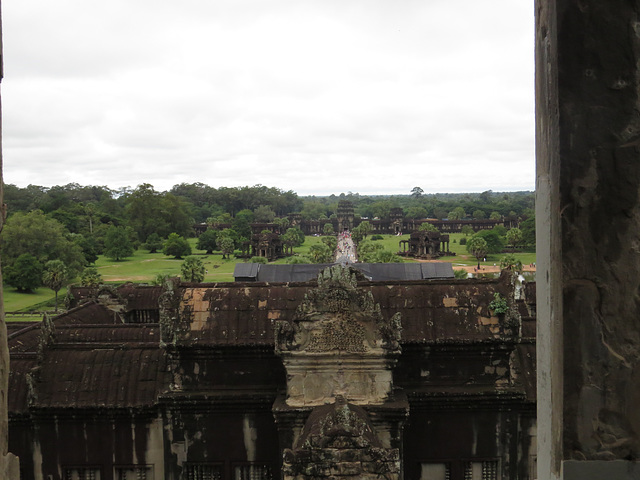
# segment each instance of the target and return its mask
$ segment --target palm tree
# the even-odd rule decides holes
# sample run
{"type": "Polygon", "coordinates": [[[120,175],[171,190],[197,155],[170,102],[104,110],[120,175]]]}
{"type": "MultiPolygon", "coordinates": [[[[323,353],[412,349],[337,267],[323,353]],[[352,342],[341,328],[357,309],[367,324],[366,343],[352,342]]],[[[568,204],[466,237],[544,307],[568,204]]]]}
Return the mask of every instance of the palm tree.
{"type": "Polygon", "coordinates": [[[488,247],[487,243],[484,238],[476,236],[471,237],[467,243],[467,251],[476,257],[478,264],[478,269],[480,269],[480,259],[486,257],[488,251],[488,247]]]}
{"type": "Polygon", "coordinates": [[[55,292],[55,314],[58,310],[58,292],[68,279],[68,271],[66,265],[60,260],[50,260],[45,265],[45,270],[43,274],[43,284],[55,292]]]}

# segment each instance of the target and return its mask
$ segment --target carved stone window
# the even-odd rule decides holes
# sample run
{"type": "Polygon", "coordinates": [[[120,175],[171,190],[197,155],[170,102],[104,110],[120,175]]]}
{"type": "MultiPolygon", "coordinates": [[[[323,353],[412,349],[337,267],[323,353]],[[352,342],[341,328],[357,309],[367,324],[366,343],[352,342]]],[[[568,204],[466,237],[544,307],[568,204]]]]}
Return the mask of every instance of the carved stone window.
{"type": "Polygon", "coordinates": [[[464,480],[498,480],[498,460],[491,460],[493,461],[466,462],[464,480]]]}
{"type": "Polygon", "coordinates": [[[223,466],[220,464],[214,464],[204,463],[198,464],[195,463],[191,464],[186,464],[184,468],[183,479],[186,480],[222,480],[223,476],[223,466]]]}
{"type": "Polygon", "coordinates": [[[136,465],[134,466],[117,466],[115,469],[116,477],[115,475],[116,480],[154,480],[153,471],[153,467],[149,465],[136,465]]]}
{"type": "Polygon", "coordinates": [[[63,480],[101,480],[101,469],[97,467],[65,467],[64,471],[63,480]]]}
{"type": "Polygon", "coordinates": [[[234,480],[273,480],[272,470],[270,465],[264,464],[253,463],[251,464],[236,465],[234,469],[234,480]]]}

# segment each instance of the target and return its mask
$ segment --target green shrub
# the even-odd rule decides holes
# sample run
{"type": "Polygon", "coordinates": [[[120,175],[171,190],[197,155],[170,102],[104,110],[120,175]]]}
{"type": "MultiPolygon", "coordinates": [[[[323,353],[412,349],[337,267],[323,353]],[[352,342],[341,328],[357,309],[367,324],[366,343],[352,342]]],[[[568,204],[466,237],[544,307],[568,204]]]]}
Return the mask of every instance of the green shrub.
{"type": "Polygon", "coordinates": [[[506,299],[496,292],[494,295],[494,300],[490,301],[489,307],[494,313],[498,315],[507,313],[509,309],[506,299]]]}

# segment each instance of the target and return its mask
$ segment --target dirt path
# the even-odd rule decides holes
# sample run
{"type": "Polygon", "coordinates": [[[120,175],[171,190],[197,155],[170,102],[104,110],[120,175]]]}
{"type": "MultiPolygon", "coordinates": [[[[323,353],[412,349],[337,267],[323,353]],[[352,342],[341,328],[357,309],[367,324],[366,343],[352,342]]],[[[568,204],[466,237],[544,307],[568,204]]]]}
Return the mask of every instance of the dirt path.
{"type": "MultiPolygon", "coordinates": [[[[480,273],[500,273],[500,268],[499,263],[495,265],[483,262],[480,262],[480,273]]],[[[469,273],[478,273],[477,267],[477,263],[474,265],[460,265],[453,262],[448,262],[453,264],[454,270],[458,270],[462,269],[469,273]]],[[[535,265],[530,265],[526,264],[528,265],[523,265],[523,272],[536,272],[536,268],[535,265]]],[[[424,260],[418,259],[419,262],[440,262],[443,260],[424,260]]],[[[467,261],[470,257],[468,256],[459,256],[467,261]]]]}
{"type": "Polygon", "coordinates": [[[338,239],[337,246],[335,254],[335,263],[353,263],[357,262],[356,249],[349,233],[343,233],[338,235],[338,239]]]}

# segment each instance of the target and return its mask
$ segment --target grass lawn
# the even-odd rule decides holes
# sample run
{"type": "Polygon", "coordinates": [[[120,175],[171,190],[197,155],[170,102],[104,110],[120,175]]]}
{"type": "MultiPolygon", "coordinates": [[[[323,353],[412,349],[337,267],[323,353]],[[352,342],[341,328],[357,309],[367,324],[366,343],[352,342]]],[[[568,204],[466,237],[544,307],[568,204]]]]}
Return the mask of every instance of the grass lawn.
{"type": "MultiPolygon", "coordinates": [[[[180,268],[183,260],[165,256],[162,252],[152,254],[144,250],[137,250],[131,257],[117,262],[100,255],[95,264],[105,283],[122,283],[126,282],[151,283],[159,274],[180,275],[180,268]]],[[[6,285],[4,292],[5,311],[10,312],[45,311],[53,311],[54,292],[44,287],[39,288],[33,293],[20,293],[6,285]]],[[[189,239],[194,254],[203,259],[206,269],[205,282],[232,282],[235,264],[246,261],[238,258],[223,259],[220,253],[208,254],[204,251],[195,249],[197,239],[189,239]]],[[[451,262],[455,265],[477,265],[477,259],[466,252],[466,246],[459,244],[462,234],[450,234],[450,250],[457,255],[441,257],[441,261],[451,262]]],[[[400,237],[393,235],[383,235],[383,239],[374,241],[383,245],[384,249],[397,253],[399,249],[399,241],[409,239],[409,234],[400,237]]],[[[321,242],[321,237],[307,236],[303,245],[294,249],[295,254],[307,255],[311,246],[321,242]]],[[[536,262],[536,253],[516,253],[515,255],[524,265],[536,262]]],[[[487,265],[499,264],[501,259],[505,254],[487,255],[487,261],[480,264],[487,265]]],[[[63,289],[59,293],[59,303],[61,305],[67,290],[63,289]]],[[[286,263],[286,259],[280,259],[272,263],[280,264],[286,263]]],[[[417,261],[407,257],[402,260],[409,263],[417,261]]],[[[19,316],[14,319],[34,320],[32,318],[19,316]]]]}
{"type": "MultiPolygon", "coordinates": [[[[5,312],[27,312],[38,311],[36,312],[48,311],[53,312],[55,304],[55,295],[53,291],[45,287],[41,287],[31,293],[20,292],[12,287],[5,285],[3,289],[3,295],[5,312]]],[[[13,315],[10,313],[6,313],[6,319],[10,321],[25,321],[42,320],[42,314],[30,315],[23,315],[25,314],[13,315]]],[[[64,309],[64,299],[67,289],[63,288],[58,293],[58,303],[59,309],[64,309]]]]}
{"type": "MultiPolygon", "coordinates": [[[[460,233],[455,233],[453,234],[449,234],[450,239],[449,248],[450,251],[457,254],[454,256],[446,256],[441,258],[442,261],[446,261],[460,265],[477,265],[477,259],[467,252],[466,245],[460,245],[460,240],[466,236],[460,233]]],[[[536,262],[536,253],[526,252],[528,253],[515,253],[513,254],[517,259],[521,261],[523,265],[528,265],[536,262]]],[[[502,258],[508,254],[504,253],[486,255],[486,262],[482,261],[479,263],[482,265],[499,265],[502,258]]],[[[468,235],[467,239],[471,237],[468,235]]]]}

